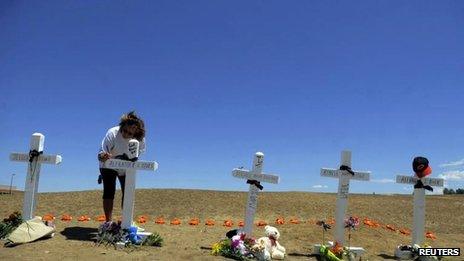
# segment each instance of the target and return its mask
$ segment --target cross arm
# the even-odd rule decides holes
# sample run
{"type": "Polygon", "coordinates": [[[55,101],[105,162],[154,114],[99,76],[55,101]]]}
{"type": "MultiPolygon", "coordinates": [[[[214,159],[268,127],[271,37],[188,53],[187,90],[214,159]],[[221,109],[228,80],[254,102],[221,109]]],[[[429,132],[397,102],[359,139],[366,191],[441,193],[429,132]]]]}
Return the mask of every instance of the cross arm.
{"type": "MultiPolygon", "coordinates": [[[[56,165],[62,162],[62,157],[59,155],[39,155],[38,158],[38,163],[54,164],[56,165]]],[[[11,153],[10,156],[10,160],[13,161],[24,162],[28,162],[29,160],[29,154],[21,153],[11,153]]]]}
{"type": "MultiPolygon", "coordinates": [[[[401,175],[397,175],[396,178],[396,183],[409,184],[416,184],[419,179],[418,177],[401,175]]],[[[436,178],[422,178],[421,180],[424,185],[434,186],[439,187],[443,187],[444,185],[444,179],[436,178]]]]}
{"type": "Polygon", "coordinates": [[[354,171],[354,175],[351,175],[348,171],[330,168],[321,168],[321,170],[320,175],[326,177],[339,178],[342,174],[346,174],[350,176],[350,179],[355,180],[359,180],[368,181],[370,178],[370,171],[354,171]]]}
{"type": "Polygon", "coordinates": [[[155,171],[158,167],[158,163],[153,161],[135,161],[135,162],[117,159],[108,159],[105,163],[105,168],[116,169],[125,169],[123,170],[131,169],[140,170],[155,171]]]}
{"type": "Polygon", "coordinates": [[[234,177],[251,180],[255,180],[268,183],[277,184],[279,183],[279,177],[275,175],[269,174],[256,174],[251,172],[251,171],[243,169],[239,169],[235,168],[234,170],[233,168],[232,174],[234,177]]]}

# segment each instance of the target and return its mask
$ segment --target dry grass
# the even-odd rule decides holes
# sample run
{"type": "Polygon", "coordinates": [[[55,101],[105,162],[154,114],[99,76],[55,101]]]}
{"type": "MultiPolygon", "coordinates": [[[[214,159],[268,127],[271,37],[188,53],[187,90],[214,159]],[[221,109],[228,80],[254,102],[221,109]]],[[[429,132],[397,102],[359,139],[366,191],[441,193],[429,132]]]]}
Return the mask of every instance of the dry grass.
{"type": "MultiPolygon", "coordinates": [[[[222,226],[222,222],[227,219],[231,219],[236,223],[243,218],[247,193],[191,190],[151,189],[149,190],[137,190],[136,195],[135,216],[148,215],[151,221],[143,226],[149,231],[158,231],[165,240],[165,246],[161,248],[146,247],[132,251],[117,251],[111,248],[95,247],[88,234],[96,231],[99,222],[93,221],[84,223],[75,221],[67,222],[57,221],[57,235],[52,239],[40,241],[11,248],[1,248],[0,259],[75,259],[79,258],[100,259],[128,258],[133,259],[172,260],[219,260],[223,258],[210,256],[206,248],[223,237],[228,228],[222,226]],[[154,218],[160,216],[168,220],[178,217],[184,222],[180,226],[158,225],[153,222],[154,218]],[[197,216],[203,222],[198,226],[188,226],[188,220],[197,216]],[[207,218],[215,219],[217,226],[209,227],[202,225],[207,218]]],[[[259,195],[258,209],[255,221],[264,220],[271,224],[279,217],[300,219],[303,223],[296,225],[286,224],[277,226],[281,232],[281,244],[287,248],[288,260],[316,260],[310,256],[313,243],[321,243],[321,229],[312,223],[316,220],[334,218],[336,195],[332,194],[293,192],[264,192],[259,195]]],[[[446,196],[427,196],[426,230],[434,232],[438,239],[428,242],[437,247],[459,247],[464,250],[464,197],[460,195],[448,195],[446,196]]],[[[381,223],[403,228],[410,228],[412,220],[412,195],[350,195],[348,213],[362,218],[368,217],[381,223]]],[[[37,215],[52,213],[59,218],[63,214],[71,214],[76,220],[79,215],[88,215],[93,218],[102,214],[101,201],[101,191],[84,191],[86,192],[40,193],[37,215]]],[[[354,232],[351,245],[364,247],[367,251],[366,257],[370,260],[382,260],[392,258],[393,252],[397,244],[410,243],[410,237],[381,228],[371,228],[361,225],[358,231],[354,232]]],[[[0,216],[6,216],[13,211],[22,209],[22,193],[11,195],[0,195],[0,216]]],[[[255,236],[261,236],[263,228],[255,227],[255,236]]],[[[120,208],[115,206],[115,216],[121,216],[120,208]]],[[[120,195],[118,191],[115,205],[119,206],[120,195]]]]}

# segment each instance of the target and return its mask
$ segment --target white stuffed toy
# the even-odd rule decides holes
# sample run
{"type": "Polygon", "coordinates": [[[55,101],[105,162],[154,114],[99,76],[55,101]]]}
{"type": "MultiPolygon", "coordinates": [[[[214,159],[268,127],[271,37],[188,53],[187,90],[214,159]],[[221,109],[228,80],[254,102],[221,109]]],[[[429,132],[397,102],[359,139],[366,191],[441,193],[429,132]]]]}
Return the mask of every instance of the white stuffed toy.
{"type": "Polygon", "coordinates": [[[285,256],[286,251],[284,247],[279,244],[278,239],[280,238],[280,234],[278,230],[274,227],[270,226],[265,226],[265,237],[262,237],[256,240],[256,243],[253,248],[262,250],[262,257],[259,257],[260,260],[265,260],[267,261],[272,259],[276,259],[283,260],[285,256]]]}
{"type": "Polygon", "coordinates": [[[256,240],[254,245],[252,246],[252,250],[254,255],[257,259],[259,261],[269,261],[271,260],[271,256],[269,251],[266,248],[266,242],[265,237],[263,237],[256,240]]]}

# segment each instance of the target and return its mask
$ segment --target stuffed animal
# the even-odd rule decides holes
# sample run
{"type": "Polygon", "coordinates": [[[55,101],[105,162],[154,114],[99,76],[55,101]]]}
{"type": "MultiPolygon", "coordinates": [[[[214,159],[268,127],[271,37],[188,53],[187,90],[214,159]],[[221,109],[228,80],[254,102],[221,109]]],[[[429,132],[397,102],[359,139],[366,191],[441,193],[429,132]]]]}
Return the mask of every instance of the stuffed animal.
{"type": "Polygon", "coordinates": [[[263,249],[262,254],[262,260],[279,259],[280,260],[284,259],[286,251],[284,247],[279,244],[278,239],[280,238],[280,234],[276,227],[269,226],[265,226],[265,237],[262,237],[256,240],[256,244],[252,248],[259,249],[263,249]]]}
{"type": "Polygon", "coordinates": [[[253,254],[257,259],[259,261],[269,261],[271,260],[271,256],[270,252],[266,249],[266,242],[265,238],[267,237],[263,237],[256,240],[254,245],[252,246],[252,250],[253,254]]]}
{"type": "Polygon", "coordinates": [[[142,238],[138,235],[137,234],[137,227],[133,226],[132,225],[129,229],[129,233],[128,238],[131,242],[131,243],[136,244],[141,244],[142,242],[142,238]]]}

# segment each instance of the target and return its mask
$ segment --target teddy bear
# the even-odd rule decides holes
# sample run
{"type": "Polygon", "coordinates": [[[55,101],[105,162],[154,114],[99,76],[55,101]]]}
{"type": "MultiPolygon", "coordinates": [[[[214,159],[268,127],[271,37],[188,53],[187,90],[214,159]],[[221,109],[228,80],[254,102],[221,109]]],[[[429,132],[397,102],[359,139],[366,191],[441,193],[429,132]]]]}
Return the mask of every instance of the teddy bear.
{"type": "Polygon", "coordinates": [[[284,247],[279,244],[278,239],[280,238],[280,234],[276,227],[269,226],[265,226],[265,237],[257,238],[255,245],[251,248],[260,253],[259,260],[263,260],[267,261],[272,259],[276,259],[283,260],[285,256],[286,251],[284,247]]]}
{"type": "Polygon", "coordinates": [[[263,238],[258,239],[256,240],[254,245],[251,248],[253,254],[258,261],[269,261],[271,260],[271,256],[269,252],[266,248],[266,241],[263,236],[263,238]]]}

